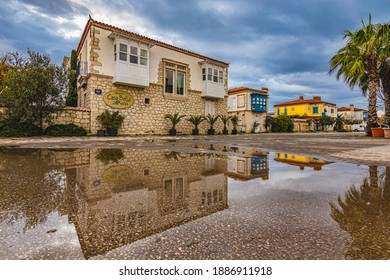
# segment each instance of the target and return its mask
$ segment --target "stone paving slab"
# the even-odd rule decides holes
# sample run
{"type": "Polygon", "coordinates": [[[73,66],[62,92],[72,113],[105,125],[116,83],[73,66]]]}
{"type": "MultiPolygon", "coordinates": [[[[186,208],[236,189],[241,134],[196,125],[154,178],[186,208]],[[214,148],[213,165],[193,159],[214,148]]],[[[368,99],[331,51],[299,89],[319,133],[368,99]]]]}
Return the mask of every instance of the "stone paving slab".
{"type": "Polygon", "coordinates": [[[350,133],[269,133],[255,134],[200,136],[132,136],[106,137],[42,137],[20,138],[4,138],[0,139],[0,147],[41,148],[54,148],[58,149],[65,148],[111,148],[115,147],[122,148],[146,147],[150,148],[167,149],[175,148],[183,152],[189,151],[193,152],[195,146],[202,145],[209,145],[211,144],[225,146],[250,147],[259,149],[302,154],[315,156],[330,160],[335,160],[361,164],[390,166],[390,139],[366,137],[364,133],[359,133],[352,132],[350,133]]]}

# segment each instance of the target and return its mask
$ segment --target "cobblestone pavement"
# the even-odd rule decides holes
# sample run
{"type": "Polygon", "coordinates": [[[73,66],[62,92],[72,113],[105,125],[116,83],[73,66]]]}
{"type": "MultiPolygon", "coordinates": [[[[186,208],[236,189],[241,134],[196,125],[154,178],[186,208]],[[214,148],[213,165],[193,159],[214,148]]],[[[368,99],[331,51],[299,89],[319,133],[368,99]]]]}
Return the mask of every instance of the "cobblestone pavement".
{"type": "MultiPolygon", "coordinates": [[[[0,139],[0,146],[9,146],[25,148],[49,148],[53,149],[70,148],[100,148],[104,147],[111,148],[141,148],[146,147],[160,149],[174,149],[183,152],[191,152],[208,149],[210,144],[222,146],[252,147],[259,149],[302,154],[316,156],[329,160],[350,162],[360,164],[390,166],[390,139],[366,137],[364,133],[354,133],[273,133],[230,135],[198,136],[144,136],[94,137],[43,137],[21,138],[12,138],[0,139]]],[[[214,149],[214,153],[223,153],[214,149]]]]}

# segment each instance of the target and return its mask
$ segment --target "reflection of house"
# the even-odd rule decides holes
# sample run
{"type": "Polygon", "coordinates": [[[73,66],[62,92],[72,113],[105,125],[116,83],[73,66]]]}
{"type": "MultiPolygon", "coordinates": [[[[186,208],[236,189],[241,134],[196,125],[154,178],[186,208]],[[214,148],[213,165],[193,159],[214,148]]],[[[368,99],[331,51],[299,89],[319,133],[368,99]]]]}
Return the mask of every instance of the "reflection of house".
{"type": "Polygon", "coordinates": [[[297,166],[301,169],[299,170],[304,170],[305,167],[312,168],[315,170],[321,170],[323,165],[329,164],[329,162],[313,157],[301,155],[294,154],[280,153],[275,153],[275,157],[274,160],[279,162],[286,163],[290,165],[297,166]]]}
{"type": "Polygon", "coordinates": [[[228,110],[229,116],[238,115],[238,125],[237,129],[248,133],[252,131],[256,122],[257,127],[253,132],[258,132],[265,131],[265,118],[267,114],[268,108],[268,88],[262,88],[261,90],[246,88],[248,87],[242,87],[238,88],[233,88],[228,91],[228,110]]]}
{"type": "MultiPolygon", "coordinates": [[[[125,117],[123,125],[120,130],[123,134],[166,133],[169,126],[164,118],[165,114],[179,113],[189,115],[226,114],[227,104],[228,67],[227,63],[186,50],[94,20],[90,18],[87,23],[77,49],[78,65],[78,106],[90,109],[91,132],[95,133],[99,129],[96,117],[106,110],[119,110],[121,115],[125,117]]],[[[192,125],[188,122],[181,122],[177,129],[185,133],[191,133],[192,125]]],[[[217,122],[217,130],[221,128],[222,124],[217,122]]],[[[200,125],[206,127],[206,124],[200,125]]]]}
{"type": "Polygon", "coordinates": [[[124,150],[122,158],[118,159],[116,164],[112,162],[105,164],[96,158],[97,151],[91,151],[91,162],[89,166],[77,169],[78,206],[75,224],[84,256],[89,258],[173,227],[227,208],[227,180],[225,175],[226,169],[226,158],[210,156],[195,155],[195,156],[175,154],[176,157],[162,151],[124,150]]]}
{"type": "Polygon", "coordinates": [[[324,116],[337,117],[337,111],[336,104],[331,103],[322,101],[320,96],[315,96],[311,99],[306,100],[300,95],[299,99],[286,102],[279,104],[274,105],[275,112],[275,116],[285,115],[288,116],[306,116],[310,118],[318,118],[324,116]]]}
{"type": "Polygon", "coordinates": [[[367,122],[368,118],[368,111],[364,109],[356,108],[351,103],[349,107],[342,107],[338,108],[338,114],[340,114],[343,118],[345,120],[352,121],[350,122],[355,121],[360,123],[364,123],[367,122]]]}
{"type": "Polygon", "coordinates": [[[258,152],[254,155],[250,156],[228,156],[228,165],[227,169],[228,173],[227,174],[229,178],[241,180],[249,180],[257,178],[261,178],[266,181],[269,177],[268,153],[260,153],[258,152]]]}

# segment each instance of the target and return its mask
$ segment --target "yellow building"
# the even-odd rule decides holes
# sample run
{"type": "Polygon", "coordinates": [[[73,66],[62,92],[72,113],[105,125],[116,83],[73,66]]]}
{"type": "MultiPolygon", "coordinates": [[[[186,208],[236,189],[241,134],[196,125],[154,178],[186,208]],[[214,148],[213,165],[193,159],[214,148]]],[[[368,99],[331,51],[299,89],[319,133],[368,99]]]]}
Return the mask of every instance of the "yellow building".
{"type": "Polygon", "coordinates": [[[276,116],[284,115],[289,116],[306,116],[312,118],[318,118],[324,116],[337,117],[337,109],[335,104],[328,102],[322,101],[320,96],[315,96],[311,99],[306,100],[300,95],[299,99],[286,102],[279,104],[274,105],[275,115],[276,116]]]}
{"type": "Polygon", "coordinates": [[[276,161],[285,163],[293,166],[297,166],[301,169],[299,170],[304,170],[305,167],[312,168],[317,171],[322,169],[323,164],[324,165],[329,164],[327,161],[313,157],[309,156],[295,154],[281,153],[275,153],[274,161],[275,160],[276,161]]]}

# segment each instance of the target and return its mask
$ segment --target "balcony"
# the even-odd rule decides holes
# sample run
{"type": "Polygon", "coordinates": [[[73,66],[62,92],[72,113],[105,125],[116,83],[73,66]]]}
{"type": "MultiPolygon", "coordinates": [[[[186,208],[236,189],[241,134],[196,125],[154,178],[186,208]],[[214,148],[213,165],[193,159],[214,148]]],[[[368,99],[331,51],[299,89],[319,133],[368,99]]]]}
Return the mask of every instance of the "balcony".
{"type": "Polygon", "coordinates": [[[77,69],[77,76],[86,76],[88,73],[88,62],[86,61],[83,61],[79,62],[77,69]]]}

